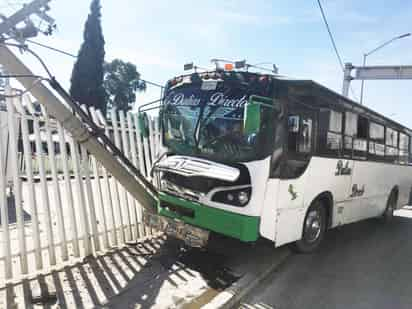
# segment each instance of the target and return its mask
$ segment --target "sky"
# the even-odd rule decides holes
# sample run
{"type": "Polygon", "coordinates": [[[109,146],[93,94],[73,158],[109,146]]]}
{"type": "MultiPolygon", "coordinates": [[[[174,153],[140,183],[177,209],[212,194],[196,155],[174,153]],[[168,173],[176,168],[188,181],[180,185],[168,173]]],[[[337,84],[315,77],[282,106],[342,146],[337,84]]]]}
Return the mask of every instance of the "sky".
{"type": "MultiPolygon", "coordinates": [[[[132,62],[137,66],[142,78],[162,84],[172,77],[183,73],[183,64],[192,61],[198,66],[212,68],[211,58],[222,58],[236,60],[246,59],[249,64],[267,62],[276,64],[281,74],[297,78],[312,79],[340,93],[342,86],[343,74],[333,49],[319,11],[316,0],[291,0],[287,1],[273,0],[216,0],[200,1],[178,0],[102,0],[102,24],[105,41],[106,61],[118,58],[132,62]]],[[[384,1],[380,0],[321,0],[343,61],[360,65],[364,53],[395,36],[412,31],[412,2],[401,0],[384,1]]],[[[83,39],[83,29],[89,10],[90,0],[51,0],[49,13],[56,21],[58,29],[51,37],[38,36],[37,41],[77,54],[83,39]]],[[[412,81],[366,81],[365,85],[364,104],[371,108],[412,128],[412,110],[409,91],[412,81]]],[[[396,41],[368,57],[368,65],[391,65],[412,64],[412,37],[396,41]]],[[[53,74],[68,88],[74,59],[33,45],[31,47],[45,59],[53,74]]],[[[0,14],[9,15],[29,0],[0,0],[0,14]]],[[[150,86],[145,93],[137,97],[137,105],[159,98],[159,90],[150,86]]],[[[24,61],[37,73],[42,74],[41,68],[35,61],[23,55],[24,61]]],[[[354,81],[352,85],[355,96],[350,97],[358,102],[360,95],[360,81],[354,81]]]]}

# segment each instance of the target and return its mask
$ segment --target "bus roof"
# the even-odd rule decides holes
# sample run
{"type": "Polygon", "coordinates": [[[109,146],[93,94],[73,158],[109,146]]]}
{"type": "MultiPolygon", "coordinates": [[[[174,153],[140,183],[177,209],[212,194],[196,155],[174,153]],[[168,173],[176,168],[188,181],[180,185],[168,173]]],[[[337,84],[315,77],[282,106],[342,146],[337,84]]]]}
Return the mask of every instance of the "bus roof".
{"type": "Polygon", "coordinates": [[[346,97],[312,80],[287,78],[283,76],[272,76],[276,80],[282,81],[293,87],[302,87],[307,89],[308,91],[306,95],[316,96],[321,96],[333,98],[333,100],[328,100],[328,104],[335,107],[339,109],[345,108],[346,109],[352,110],[357,113],[363,114],[375,121],[384,125],[388,125],[399,130],[403,130],[410,135],[412,135],[412,130],[409,128],[377,112],[346,97]]]}
{"type": "Polygon", "coordinates": [[[281,81],[292,87],[302,87],[309,91],[306,95],[316,96],[314,95],[333,98],[332,100],[328,100],[327,105],[334,106],[338,109],[345,108],[366,116],[383,125],[392,127],[403,131],[411,136],[412,136],[412,130],[409,128],[377,112],[346,97],[320,84],[313,80],[306,79],[292,78],[288,76],[270,74],[257,72],[239,71],[235,70],[231,71],[217,70],[212,71],[208,71],[197,73],[184,74],[174,78],[174,79],[181,78],[195,74],[200,76],[204,75],[208,75],[216,73],[241,73],[251,75],[264,75],[269,76],[275,80],[281,81]]]}

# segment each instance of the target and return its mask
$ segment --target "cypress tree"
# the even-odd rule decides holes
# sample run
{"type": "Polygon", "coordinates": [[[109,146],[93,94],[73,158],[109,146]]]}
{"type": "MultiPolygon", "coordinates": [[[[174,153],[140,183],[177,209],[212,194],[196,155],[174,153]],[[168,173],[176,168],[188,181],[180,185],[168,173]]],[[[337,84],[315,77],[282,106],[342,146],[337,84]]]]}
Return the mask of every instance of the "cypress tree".
{"type": "Polygon", "coordinates": [[[93,0],[90,7],[90,12],[86,22],[83,36],[84,40],[79,51],[77,60],[73,68],[71,79],[70,95],[79,103],[89,106],[93,106],[98,109],[102,110],[104,115],[106,112],[106,97],[103,85],[103,79],[104,73],[103,69],[105,52],[104,47],[105,42],[102,31],[101,22],[101,9],[100,0],[93,0]]]}

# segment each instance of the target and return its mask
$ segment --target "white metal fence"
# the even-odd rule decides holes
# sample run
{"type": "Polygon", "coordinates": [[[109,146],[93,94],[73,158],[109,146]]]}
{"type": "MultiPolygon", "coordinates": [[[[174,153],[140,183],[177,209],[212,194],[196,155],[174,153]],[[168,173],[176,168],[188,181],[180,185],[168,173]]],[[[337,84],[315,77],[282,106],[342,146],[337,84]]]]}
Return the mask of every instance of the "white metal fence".
{"type": "MultiPolygon", "coordinates": [[[[142,209],[132,197],[106,170],[103,166],[69,135],[58,122],[48,117],[45,111],[32,103],[29,96],[6,99],[7,111],[2,111],[8,115],[0,119],[7,119],[7,126],[0,122],[1,128],[9,130],[0,141],[0,283],[19,278],[24,275],[48,270],[56,265],[71,262],[76,259],[152,235],[150,231],[142,225],[142,209]]],[[[148,138],[141,135],[136,114],[111,111],[111,121],[107,121],[100,112],[90,108],[89,112],[95,121],[143,174],[147,177],[159,145],[159,135],[157,119],[150,119],[150,133],[148,138]]]]}

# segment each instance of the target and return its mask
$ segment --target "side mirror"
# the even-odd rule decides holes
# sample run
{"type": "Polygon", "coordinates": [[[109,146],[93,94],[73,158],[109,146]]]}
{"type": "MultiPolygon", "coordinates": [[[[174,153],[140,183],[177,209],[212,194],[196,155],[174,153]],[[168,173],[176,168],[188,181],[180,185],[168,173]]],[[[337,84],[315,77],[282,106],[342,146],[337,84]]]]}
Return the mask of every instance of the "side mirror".
{"type": "Polygon", "coordinates": [[[261,124],[261,105],[257,104],[250,100],[249,101],[245,106],[243,124],[244,128],[244,132],[246,135],[250,135],[259,133],[261,124]]]}
{"type": "Polygon", "coordinates": [[[138,114],[138,123],[140,131],[140,132],[142,135],[142,136],[147,138],[149,135],[149,120],[147,114],[144,112],[138,114]]]}
{"type": "Polygon", "coordinates": [[[280,111],[280,107],[274,103],[274,101],[270,98],[253,95],[249,99],[245,106],[243,123],[244,129],[244,133],[247,135],[255,134],[259,133],[261,126],[261,121],[262,121],[261,117],[263,108],[269,108],[273,110],[280,111]]]}

